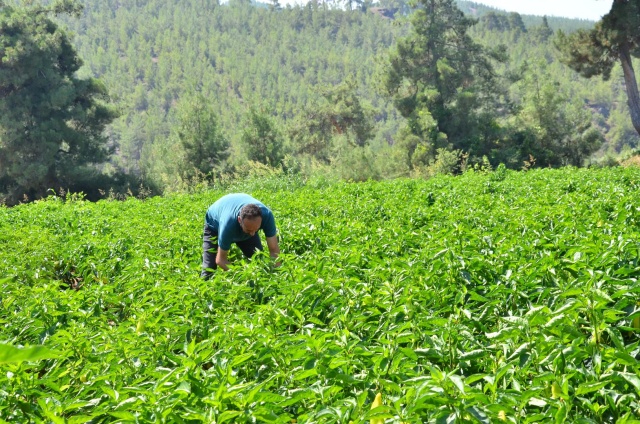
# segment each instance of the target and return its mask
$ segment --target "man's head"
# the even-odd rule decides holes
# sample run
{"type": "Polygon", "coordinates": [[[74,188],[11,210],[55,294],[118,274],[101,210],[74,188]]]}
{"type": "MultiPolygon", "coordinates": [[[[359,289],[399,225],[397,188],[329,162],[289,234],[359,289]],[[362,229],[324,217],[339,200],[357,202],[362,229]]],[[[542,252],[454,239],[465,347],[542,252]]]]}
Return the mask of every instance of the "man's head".
{"type": "Polygon", "coordinates": [[[244,232],[252,236],[258,231],[261,225],[262,219],[262,214],[261,210],[259,206],[255,204],[245,204],[241,209],[238,218],[238,222],[244,232]]]}

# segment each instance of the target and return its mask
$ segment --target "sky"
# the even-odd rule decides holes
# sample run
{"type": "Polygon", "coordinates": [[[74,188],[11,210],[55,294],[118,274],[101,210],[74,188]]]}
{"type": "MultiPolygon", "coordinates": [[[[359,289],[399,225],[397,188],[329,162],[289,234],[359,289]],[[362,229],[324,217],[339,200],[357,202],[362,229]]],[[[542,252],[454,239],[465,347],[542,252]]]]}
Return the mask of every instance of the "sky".
{"type": "Polygon", "coordinates": [[[472,0],[478,3],[480,3],[510,12],[517,12],[521,14],[555,16],[573,18],[587,19],[595,21],[599,20],[603,15],[609,12],[612,4],[612,0],[472,0]]]}
{"type": "MultiPolygon", "coordinates": [[[[612,0],[471,0],[477,3],[481,3],[490,6],[509,12],[517,12],[521,14],[556,16],[562,17],[586,19],[596,21],[600,19],[603,15],[609,12],[612,4],[612,0]]],[[[280,4],[306,4],[309,0],[280,0],[280,4]]]]}

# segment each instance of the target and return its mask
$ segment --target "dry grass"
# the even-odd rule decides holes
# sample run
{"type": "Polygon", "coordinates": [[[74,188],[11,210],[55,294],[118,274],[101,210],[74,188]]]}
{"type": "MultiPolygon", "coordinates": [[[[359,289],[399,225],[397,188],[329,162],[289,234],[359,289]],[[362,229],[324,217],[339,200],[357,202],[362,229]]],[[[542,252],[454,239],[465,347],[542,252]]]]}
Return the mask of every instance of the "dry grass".
{"type": "Polygon", "coordinates": [[[621,165],[625,167],[633,166],[640,167],[640,155],[635,155],[621,162],[621,165]]]}

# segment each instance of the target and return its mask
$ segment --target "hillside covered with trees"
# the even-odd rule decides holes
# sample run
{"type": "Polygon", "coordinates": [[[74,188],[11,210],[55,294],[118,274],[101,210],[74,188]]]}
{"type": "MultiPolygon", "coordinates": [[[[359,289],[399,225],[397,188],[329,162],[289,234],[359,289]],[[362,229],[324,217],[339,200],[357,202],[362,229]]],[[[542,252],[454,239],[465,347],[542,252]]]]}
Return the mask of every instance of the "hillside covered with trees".
{"type": "MultiPolygon", "coordinates": [[[[100,172],[112,179],[100,178],[78,187],[89,193],[104,188],[105,181],[124,186],[138,177],[143,184],[160,191],[177,190],[234,173],[241,174],[258,163],[292,172],[327,172],[346,179],[362,180],[461,172],[465,169],[495,167],[502,163],[513,169],[567,165],[612,164],[636,150],[639,138],[629,117],[622,69],[614,65],[609,80],[585,79],[561,62],[556,31],[568,34],[593,28],[594,22],[504,13],[472,2],[445,0],[422,0],[412,7],[404,1],[321,3],[282,7],[277,1],[256,5],[244,0],[232,0],[224,5],[212,0],[83,0],[79,16],[56,14],[52,18],[69,31],[69,38],[83,64],[77,78],[101,80],[118,115],[105,129],[112,155],[107,163],[99,163],[100,172]]],[[[0,193],[6,193],[11,178],[0,176],[0,193]]],[[[13,8],[0,3],[0,15],[8,16],[13,8]]],[[[32,196],[42,195],[43,191],[31,190],[32,196]]]]}

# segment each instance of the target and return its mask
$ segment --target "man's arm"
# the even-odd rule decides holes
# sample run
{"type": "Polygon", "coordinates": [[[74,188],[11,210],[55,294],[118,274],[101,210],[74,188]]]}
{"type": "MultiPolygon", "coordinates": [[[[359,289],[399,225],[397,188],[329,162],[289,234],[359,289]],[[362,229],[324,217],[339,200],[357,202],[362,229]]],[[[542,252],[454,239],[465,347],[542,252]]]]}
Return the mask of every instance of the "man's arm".
{"type": "MultiPolygon", "coordinates": [[[[278,257],[280,252],[277,236],[272,236],[274,237],[266,237],[266,240],[270,255],[275,261],[278,257]]],[[[276,262],[276,266],[280,266],[280,262],[276,262]]]]}
{"type": "Polygon", "coordinates": [[[228,250],[223,250],[222,248],[218,247],[218,249],[216,257],[216,265],[220,267],[225,271],[229,270],[228,266],[230,263],[228,260],[228,250]]]}

